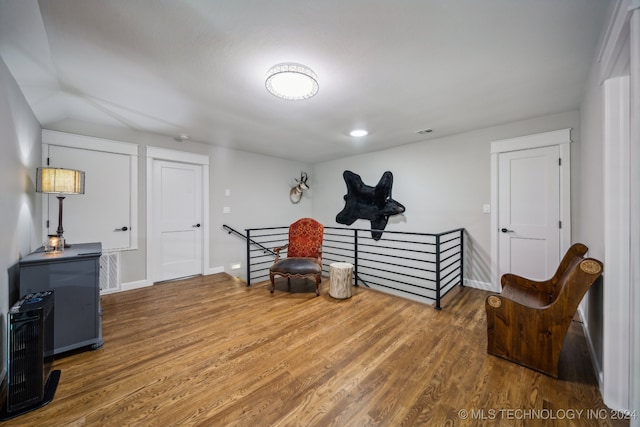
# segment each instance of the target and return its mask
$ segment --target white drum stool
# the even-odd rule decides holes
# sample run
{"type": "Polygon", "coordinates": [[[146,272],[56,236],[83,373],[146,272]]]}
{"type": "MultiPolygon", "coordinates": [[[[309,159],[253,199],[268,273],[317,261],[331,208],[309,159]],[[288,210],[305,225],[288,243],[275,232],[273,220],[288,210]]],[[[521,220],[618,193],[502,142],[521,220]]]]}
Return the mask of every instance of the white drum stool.
{"type": "Polygon", "coordinates": [[[329,295],[334,298],[339,299],[344,299],[352,297],[352,284],[353,266],[351,263],[341,262],[335,262],[330,264],[330,284],[329,295]]]}

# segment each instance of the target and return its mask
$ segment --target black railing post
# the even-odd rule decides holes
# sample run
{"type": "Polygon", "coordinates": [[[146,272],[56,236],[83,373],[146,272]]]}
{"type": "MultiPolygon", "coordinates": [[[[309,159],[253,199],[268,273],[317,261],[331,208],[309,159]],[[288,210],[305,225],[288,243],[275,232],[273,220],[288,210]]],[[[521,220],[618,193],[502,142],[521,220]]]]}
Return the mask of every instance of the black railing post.
{"type": "Polygon", "coordinates": [[[251,269],[250,250],[250,244],[251,240],[250,235],[250,229],[246,229],[246,259],[247,283],[247,287],[249,287],[251,283],[251,269]]]}
{"type": "Polygon", "coordinates": [[[464,286],[464,264],[465,256],[464,249],[465,251],[464,244],[464,229],[461,229],[460,232],[460,284],[463,288],[464,286]]]}
{"type": "Polygon", "coordinates": [[[435,236],[436,240],[436,248],[435,253],[436,259],[435,263],[436,279],[436,305],[434,309],[441,310],[440,299],[441,301],[441,294],[440,271],[440,233],[435,236]]]}
{"type": "Polygon", "coordinates": [[[355,286],[358,286],[358,235],[358,231],[356,228],[354,231],[354,270],[355,286]]]}

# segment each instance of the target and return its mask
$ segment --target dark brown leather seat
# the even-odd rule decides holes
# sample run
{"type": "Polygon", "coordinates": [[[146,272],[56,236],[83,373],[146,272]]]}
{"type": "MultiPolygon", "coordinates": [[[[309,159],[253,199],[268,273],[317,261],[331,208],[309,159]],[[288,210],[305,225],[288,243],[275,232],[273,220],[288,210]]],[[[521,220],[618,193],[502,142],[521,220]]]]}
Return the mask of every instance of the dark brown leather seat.
{"type": "Polygon", "coordinates": [[[270,268],[270,272],[275,275],[275,274],[295,276],[297,275],[320,274],[322,270],[321,266],[315,262],[316,258],[285,258],[270,268]]]}

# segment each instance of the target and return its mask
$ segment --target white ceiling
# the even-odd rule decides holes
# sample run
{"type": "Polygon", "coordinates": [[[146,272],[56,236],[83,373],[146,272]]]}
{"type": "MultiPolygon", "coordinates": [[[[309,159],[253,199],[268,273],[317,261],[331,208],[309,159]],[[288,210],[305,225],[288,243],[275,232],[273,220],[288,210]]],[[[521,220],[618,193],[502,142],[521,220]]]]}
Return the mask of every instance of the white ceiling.
{"type": "Polygon", "coordinates": [[[119,0],[0,0],[0,55],[16,79],[43,128],[73,130],[74,124],[124,127],[173,136],[186,133],[195,141],[312,163],[458,133],[527,118],[577,109],[610,1],[604,0],[119,0]],[[302,101],[283,101],[268,93],[264,86],[265,73],[273,64],[290,61],[306,64],[319,75],[320,91],[314,98],[302,101]],[[371,135],[357,140],[347,135],[352,128],[367,128],[371,135]],[[416,133],[426,128],[435,130],[427,136],[416,133]]]}

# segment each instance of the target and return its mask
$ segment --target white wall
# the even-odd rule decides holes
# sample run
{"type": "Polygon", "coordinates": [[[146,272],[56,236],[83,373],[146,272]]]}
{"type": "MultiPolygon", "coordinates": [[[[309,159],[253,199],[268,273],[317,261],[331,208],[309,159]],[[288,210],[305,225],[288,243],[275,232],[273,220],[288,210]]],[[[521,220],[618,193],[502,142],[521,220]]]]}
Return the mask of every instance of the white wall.
{"type": "Polygon", "coordinates": [[[246,253],[246,244],[239,238],[222,231],[223,223],[230,226],[244,234],[246,228],[281,226],[287,226],[299,218],[311,216],[312,210],[311,198],[315,189],[315,178],[311,172],[309,165],[272,157],[221,148],[211,147],[210,155],[213,162],[211,182],[211,260],[213,264],[223,266],[225,270],[236,276],[246,279],[245,263],[246,253]],[[308,171],[311,189],[306,191],[298,204],[293,204],[289,198],[289,191],[302,170],[308,171]],[[230,271],[230,263],[242,262],[242,269],[230,271]],[[231,207],[231,214],[223,214],[223,207],[231,207]],[[232,193],[226,197],[227,188],[232,193]]]}
{"type": "MultiPolygon", "coordinates": [[[[572,128],[572,145],[577,144],[579,119],[577,110],[558,114],[534,118],[470,132],[407,145],[382,151],[360,155],[314,165],[315,186],[313,196],[313,216],[326,225],[343,226],[335,221],[335,216],[344,206],[343,198],[346,188],[342,175],[344,169],[360,174],[365,184],[375,186],[383,172],[389,170],[394,174],[393,198],[405,206],[407,211],[402,215],[391,217],[386,230],[438,233],[463,226],[467,231],[465,277],[469,285],[483,287],[490,282],[490,215],[482,212],[482,205],[490,203],[490,141],[567,128],[572,128]]],[[[369,221],[358,220],[351,227],[370,228],[369,221]]]]}
{"type": "MultiPolygon", "coordinates": [[[[573,166],[578,175],[578,179],[574,181],[574,207],[573,212],[574,234],[574,241],[584,242],[589,248],[589,256],[599,259],[606,265],[604,242],[604,224],[603,185],[604,180],[603,169],[603,99],[602,88],[599,82],[599,67],[593,65],[580,109],[580,122],[581,142],[574,154],[573,166]]],[[[589,291],[581,304],[581,308],[586,330],[592,350],[595,368],[598,373],[602,375],[602,347],[603,321],[602,304],[603,294],[602,283],[598,282],[589,291]]]]}
{"type": "Polygon", "coordinates": [[[287,225],[300,217],[310,216],[312,211],[311,197],[313,193],[315,177],[309,172],[309,182],[311,188],[297,205],[289,202],[289,190],[302,170],[310,172],[310,168],[307,164],[189,141],[179,142],[170,137],[130,130],[105,127],[69,121],[64,121],[55,126],[55,130],[140,144],[139,169],[139,221],[137,225],[139,233],[138,250],[121,252],[121,281],[124,285],[143,282],[149,278],[146,266],[146,219],[147,215],[146,202],[146,147],[151,146],[209,155],[210,226],[209,233],[210,253],[208,269],[221,269],[235,276],[246,279],[245,260],[246,247],[241,239],[224,231],[221,225],[226,224],[244,233],[247,228],[287,225]],[[230,265],[237,262],[243,263],[241,269],[231,271],[230,265]],[[229,207],[232,212],[223,215],[223,207],[229,207]],[[226,189],[230,189],[230,195],[226,196],[226,189]]]}
{"type": "Polygon", "coordinates": [[[2,155],[0,155],[0,222],[3,226],[2,244],[0,244],[0,332],[2,345],[1,370],[0,378],[4,377],[6,366],[6,317],[8,309],[19,297],[17,264],[20,258],[40,246],[41,226],[39,219],[41,215],[40,197],[36,197],[35,188],[35,170],[40,165],[41,153],[41,139],[40,126],[4,62],[0,58],[0,140],[2,155]]]}
{"type": "MultiPolygon", "coordinates": [[[[326,225],[343,226],[335,221],[336,214],[343,208],[346,189],[342,176],[344,169],[360,174],[367,185],[375,185],[384,171],[389,170],[394,174],[393,197],[408,208],[405,214],[391,218],[386,230],[411,231],[432,233],[462,227],[467,229],[467,261],[465,267],[465,278],[471,286],[486,287],[491,281],[489,215],[482,213],[482,205],[490,202],[490,141],[572,127],[573,150],[579,141],[579,113],[573,111],[508,123],[498,126],[313,165],[296,162],[193,142],[178,142],[167,136],[63,121],[53,129],[140,144],[139,173],[139,250],[122,252],[122,284],[145,281],[148,277],[146,269],[146,145],[210,155],[210,252],[209,267],[222,269],[235,276],[245,278],[245,247],[243,241],[224,231],[221,225],[226,224],[242,232],[247,228],[287,225],[302,216],[314,216],[326,225]],[[297,205],[289,203],[288,192],[302,169],[309,172],[311,188],[297,205]],[[242,262],[241,270],[230,270],[230,264],[242,262]],[[223,207],[231,208],[231,214],[222,214],[223,207]]],[[[359,220],[352,227],[369,228],[370,222],[359,220]]]]}
{"type": "MultiPolygon", "coordinates": [[[[467,257],[465,277],[471,286],[485,287],[491,280],[489,214],[482,214],[482,205],[490,202],[490,141],[571,127],[578,129],[578,112],[565,112],[407,145],[391,149],[312,165],[192,142],[178,142],[166,136],[63,121],[54,129],[140,144],[139,173],[139,250],[122,252],[122,284],[141,282],[148,278],[146,267],[146,145],[210,155],[210,161],[210,251],[209,268],[220,268],[235,276],[245,278],[245,246],[242,240],[224,231],[221,225],[226,224],[242,232],[247,228],[287,225],[302,216],[313,216],[326,225],[344,226],[335,222],[335,216],[344,206],[343,196],[347,192],[342,175],[344,169],[360,174],[367,185],[375,185],[384,171],[389,170],[394,174],[393,197],[406,207],[405,215],[391,217],[387,230],[410,231],[433,233],[460,227],[467,228],[467,257]],[[310,189],[296,206],[288,200],[289,189],[302,170],[309,172],[310,189]],[[241,270],[230,270],[231,263],[242,262],[241,270]],[[230,207],[231,214],[223,214],[223,207],[230,207]]],[[[359,220],[352,227],[369,228],[370,222],[359,220]]],[[[577,130],[571,133],[574,143],[578,138],[577,130]]]]}

